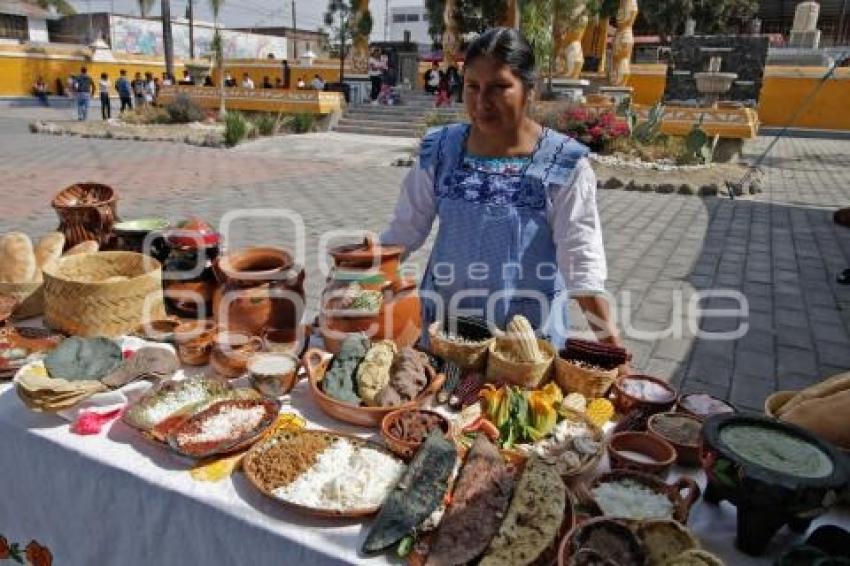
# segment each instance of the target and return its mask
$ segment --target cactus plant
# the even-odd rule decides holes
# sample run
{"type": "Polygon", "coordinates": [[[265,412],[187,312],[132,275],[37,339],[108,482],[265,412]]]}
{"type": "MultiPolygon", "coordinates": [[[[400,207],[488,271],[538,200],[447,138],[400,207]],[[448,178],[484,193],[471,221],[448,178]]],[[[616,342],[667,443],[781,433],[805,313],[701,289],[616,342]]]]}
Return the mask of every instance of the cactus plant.
{"type": "Polygon", "coordinates": [[[711,164],[715,148],[718,140],[718,136],[709,136],[702,127],[704,115],[701,115],[690,131],[685,137],[685,148],[682,155],[679,157],[679,161],[685,163],[692,163],[711,164]]]}
{"type": "Polygon", "coordinates": [[[660,132],[663,117],[665,113],[665,107],[659,102],[654,105],[649,109],[646,121],[636,124],[632,129],[632,138],[643,144],[648,144],[653,142],[658,136],[660,132]]]}

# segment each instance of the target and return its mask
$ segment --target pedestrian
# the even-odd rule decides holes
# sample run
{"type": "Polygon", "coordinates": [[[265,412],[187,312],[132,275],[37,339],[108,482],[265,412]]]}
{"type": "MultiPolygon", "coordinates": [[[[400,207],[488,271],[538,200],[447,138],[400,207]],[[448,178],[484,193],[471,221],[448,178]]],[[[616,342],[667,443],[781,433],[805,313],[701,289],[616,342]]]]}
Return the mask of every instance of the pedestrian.
{"type": "Polygon", "coordinates": [[[290,89],[291,79],[291,69],[289,65],[288,60],[284,59],[282,63],[283,67],[283,83],[282,88],[286,89],[290,89]]]}
{"type": "Polygon", "coordinates": [[[280,77],[276,77],[274,87],[276,89],[283,89],[284,85],[282,80],[280,77]]]}
{"type": "Polygon", "coordinates": [[[189,70],[185,69],[183,72],[183,77],[179,83],[180,85],[189,86],[195,86],[195,81],[189,70]]]}
{"type": "Polygon", "coordinates": [[[102,119],[107,120],[111,118],[111,107],[109,89],[110,86],[108,74],[104,72],[100,76],[99,85],[98,83],[100,98],[102,119]]]}
{"type": "Polygon", "coordinates": [[[143,86],[143,90],[144,102],[146,106],[150,106],[154,104],[156,96],[157,86],[154,80],[152,73],[146,71],[143,86]]]}
{"type": "Polygon", "coordinates": [[[140,72],[136,72],[133,80],[131,84],[135,104],[134,105],[136,109],[140,109],[146,105],[145,92],[146,88],[146,84],[140,72]]]}
{"type": "Polygon", "coordinates": [[[314,74],[314,78],[311,82],[311,87],[315,90],[319,91],[323,91],[325,87],[325,83],[319,74],[314,74]]]}
{"type": "Polygon", "coordinates": [[[229,72],[225,74],[224,86],[230,88],[235,87],[237,86],[236,81],[237,80],[233,79],[229,72]]]}
{"type": "Polygon", "coordinates": [[[408,254],[416,251],[426,240],[436,219],[440,223],[421,285],[422,309],[422,347],[428,347],[428,329],[431,322],[450,320],[460,314],[483,317],[486,323],[502,329],[518,313],[560,348],[566,341],[569,299],[576,299],[601,341],[617,345],[621,343],[605,297],[606,259],[596,199],[596,180],[585,145],[533,121],[528,112],[536,82],[534,51],[519,31],[513,28],[496,28],[484,32],[468,47],[465,57],[465,104],[470,123],[452,124],[429,133],[421,143],[418,161],[406,176],[388,229],[379,237],[382,245],[402,245],[408,254]]]}
{"type": "Polygon", "coordinates": [[[243,73],[242,84],[242,88],[249,89],[254,89],[255,85],[248,73],[243,73]]]}
{"type": "Polygon", "coordinates": [[[271,89],[274,87],[273,86],[269,77],[264,75],[263,79],[262,88],[265,89],[271,89]]]}
{"type": "Polygon", "coordinates": [[[161,85],[166,86],[168,86],[173,85],[173,81],[170,74],[166,72],[165,71],[162,75],[161,85]]]}
{"type": "Polygon", "coordinates": [[[203,85],[205,87],[213,87],[215,86],[211,75],[207,74],[204,78],[203,85]]]}
{"type": "Polygon", "coordinates": [[[298,90],[299,89],[304,89],[306,88],[306,84],[303,78],[304,77],[298,77],[296,84],[298,90]]]}
{"type": "Polygon", "coordinates": [[[87,117],[92,95],[94,91],[94,85],[92,80],[87,71],[87,67],[82,67],[79,75],[76,76],[74,81],[75,85],[77,116],[78,121],[85,121],[87,117]]]}
{"type": "Polygon", "coordinates": [[[425,91],[430,94],[435,94],[439,86],[442,73],[440,70],[438,62],[434,61],[431,68],[424,74],[425,84],[425,91]]]}
{"type": "Polygon", "coordinates": [[[381,54],[379,50],[376,47],[371,53],[368,62],[368,74],[371,85],[370,98],[373,104],[378,104],[377,100],[380,92],[381,86],[382,69],[381,54]]]}
{"type": "Polygon", "coordinates": [[[48,97],[47,85],[42,76],[38,76],[33,86],[33,93],[35,97],[39,100],[40,104],[46,107],[49,106],[48,97]]]}
{"type": "Polygon", "coordinates": [[[438,108],[444,106],[451,106],[451,99],[448,75],[447,73],[442,76],[436,93],[435,106],[438,108]]]}
{"type": "Polygon", "coordinates": [[[448,82],[448,89],[450,100],[454,100],[461,101],[462,84],[462,80],[457,66],[452,65],[447,68],[446,74],[448,82]]]}
{"type": "Polygon", "coordinates": [[[126,76],[126,69],[120,69],[118,79],[115,83],[115,88],[120,100],[120,109],[119,113],[123,113],[125,110],[132,109],[132,88],[126,76]]]}

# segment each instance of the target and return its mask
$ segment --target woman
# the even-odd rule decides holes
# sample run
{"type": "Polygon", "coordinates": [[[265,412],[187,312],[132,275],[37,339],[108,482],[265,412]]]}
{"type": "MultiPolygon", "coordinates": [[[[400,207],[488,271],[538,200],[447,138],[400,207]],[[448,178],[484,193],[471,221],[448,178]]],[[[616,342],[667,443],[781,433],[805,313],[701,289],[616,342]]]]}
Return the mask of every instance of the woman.
{"type": "Polygon", "coordinates": [[[423,140],[418,163],[405,179],[391,223],[381,237],[382,243],[404,245],[409,253],[420,247],[429,234],[434,219],[439,216],[439,228],[421,287],[424,326],[451,314],[481,316],[502,329],[514,314],[522,314],[561,348],[567,335],[566,321],[568,298],[575,298],[601,340],[617,345],[621,344],[603,295],[607,267],[595,199],[596,179],[586,157],[586,146],[533,122],[527,112],[535,82],[534,57],[530,46],[518,31],[510,28],[495,28],[484,33],[470,46],[465,58],[464,89],[465,105],[471,124],[454,124],[429,133],[423,140]]]}
{"type": "Polygon", "coordinates": [[[378,104],[377,100],[380,92],[383,72],[383,68],[380,51],[376,48],[371,51],[368,61],[368,74],[370,82],[370,99],[372,104],[378,104]]]}
{"type": "Polygon", "coordinates": [[[111,107],[109,90],[110,86],[108,75],[106,72],[100,74],[100,79],[98,84],[100,97],[102,119],[107,120],[111,118],[111,107]]]}

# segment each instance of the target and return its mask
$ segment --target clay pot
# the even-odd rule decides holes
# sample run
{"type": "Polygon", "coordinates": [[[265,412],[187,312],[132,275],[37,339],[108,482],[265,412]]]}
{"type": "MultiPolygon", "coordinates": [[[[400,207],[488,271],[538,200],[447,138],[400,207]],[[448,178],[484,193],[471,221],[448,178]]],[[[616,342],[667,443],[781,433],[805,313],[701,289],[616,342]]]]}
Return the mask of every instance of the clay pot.
{"type": "Polygon", "coordinates": [[[208,318],[212,316],[213,295],[217,285],[212,266],[214,260],[219,255],[220,237],[208,223],[196,218],[178,222],[164,232],[166,245],[169,249],[169,255],[163,263],[163,285],[166,302],[169,313],[188,318],[208,318]]]}
{"type": "Polygon", "coordinates": [[[289,393],[298,381],[297,372],[301,361],[293,355],[281,353],[262,353],[254,356],[249,362],[247,368],[249,372],[251,386],[264,396],[277,398],[289,393]]]}
{"type": "Polygon", "coordinates": [[[401,278],[399,274],[401,256],[405,249],[400,246],[382,246],[369,236],[362,243],[337,247],[328,251],[336,264],[330,280],[357,280],[364,290],[379,290],[384,294],[380,310],[376,313],[331,310],[323,304],[320,319],[320,326],[327,350],[335,354],[347,334],[364,332],[373,340],[391,339],[400,348],[415,345],[421,334],[421,306],[415,281],[401,278]]]}
{"type": "Polygon", "coordinates": [[[418,450],[424,440],[417,442],[400,438],[394,435],[390,430],[397,420],[403,415],[410,412],[417,413],[424,413],[436,417],[443,432],[447,437],[451,438],[451,429],[449,421],[442,415],[434,411],[422,409],[400,409],[391,412],[384,416],[381,422],[381,433],[385,443],[389,449],[397,455],[406,460],[410,460],[418,450]]]}
{"type": "Polygon", "coordinates": [[[646,375],[633,374],[625,376],[615,381],[612,388],[613,394],[613,401],[618,413],[626,415],[637,408],[648,414],[669,411],[676,402],[677,392],[672,386],[660,379],[646,375]],[[656,397],[640,396],[626,382],[627,380],[633,382],[643,382],[648,389],[663,390],[665,393],[656,397]]]}
{"type": "Polygon", "coordinates": [[[102,248],[110,242],[114,223],[118,220],[117,209],[118,196],[110,186],[96,183],[78,183],[62,190],[53,198],[52,205],[61,221],[57,230],[65,235],[65,250],[85,241],[90,240],[97,241],[102,248]]]}
{"type": "Polygon", "coordinates": [[[219,324],[227,330],[261,336],[266,329],[296,329],[300,323],[305,306],[304,267],[295,264],[292,254],[287,250],[268,247],[252,247],[222,255],[212,264],[219,284],[214,294],[213,303],[214,314],[219,324]]]}
{"type": "Polygon", "coordinates": [[[610,463],[612,470],[631,470],[661,476],[665,476],[678,456],[673,446],[663,439],[651,434],[642,432],[623,432],[612,435],[608,443],[608,451],[610,463]],[[635,454],[645,455],[647,459],[638,458],[635,454]]]}
{"type": "Polygon", "coordinates": [[[671,484],[666,483],[656,476],[634,471],[620,470],[601,474],[591,484],[589,489],[582,489],[582,497],[600,511],[597,504],[592,495],[592,489],[603,483],[625,480],[629,480],[638,483],[651,490],[668,498],[673,506],[673,513],[671,518],[676,520],[683,524],[687,523],[690,510],[694,503],[699,499],[701,492],[699,485],[693,480],[684,475],[671,484]]]}
{"type": "Polygon", "coordinates": [[[160,218],[144,218],[128,221],[116,222],[113,227],[114,238],[113,249],[147,254],[161,262],[169,256],[169,247],[162,232],[168,227],[168,222],[160,218]]]}
{"type": "Polygon", "coordinates": [[[647,422],[647,430],[653,435],[668,442],[675,450],[677,457],[677,462],[684,466],[693,466],[695,467],[700,465],[700,456],[699,433],[692,443],[686,443],[680,442],[673,438],[663,432],[658,423],[666,419],[679,419],[679,424],[683,418],[698,424],[701,430],[702,422],[699,418],[685,413],[676,413],[659,413],[651,416],[647,422]]]}
{"type": "Polygon", "coordinates": [[[295,329],[285,329],[267,328],[263,334],[264,347],[265,351],[273,353],[285,353],[301,358],[309,345],[311,330],[310,325],[302,325],[295,329]]]}
{"type": "Polygon", "coordinates": [[[178,357],[183,364],[195,366],[201,366],[209,363],[216,332],[216,326],[210,321],[190,321],[179,324],[174,330],[174,339],[177,346],[178,357]]]}
{"type": "Polygon", "coordinates": [[[236,332],[222,331],[215,338],[210,359],[210,364],[215,373],[225,378],[232,379],[238,378],[246,372],[248,364],[256,353],[261,351],[263,346],[262,340],[258,337],[236,332]]]}

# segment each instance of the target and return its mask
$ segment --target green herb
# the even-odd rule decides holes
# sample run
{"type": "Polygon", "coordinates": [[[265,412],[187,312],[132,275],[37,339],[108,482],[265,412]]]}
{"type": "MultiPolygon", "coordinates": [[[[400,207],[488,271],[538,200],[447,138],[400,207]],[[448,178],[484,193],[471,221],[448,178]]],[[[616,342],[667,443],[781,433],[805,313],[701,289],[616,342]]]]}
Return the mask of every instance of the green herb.
{"type": "Polygon", "coordinates": [[[411,552],[413,548],[414,540],[413,535],[406,535],[399,543],[397,549],[397,556],[400,558],[406,558],[411,552]]]}

